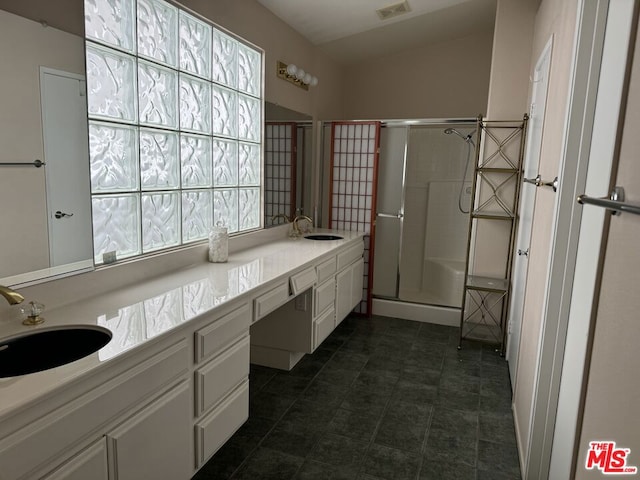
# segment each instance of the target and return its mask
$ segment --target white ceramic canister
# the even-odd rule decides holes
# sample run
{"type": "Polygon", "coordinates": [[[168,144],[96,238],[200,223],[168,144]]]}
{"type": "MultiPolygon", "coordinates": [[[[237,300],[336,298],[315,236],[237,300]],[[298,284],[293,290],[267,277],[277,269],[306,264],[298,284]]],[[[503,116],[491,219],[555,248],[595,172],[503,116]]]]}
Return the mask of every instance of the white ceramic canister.
{"type": "Polygon", "coordinates": [[[209,261],[215,263],[220,263],[227,262],[228,258],[228,231],[227,227],[219,226],[214,226],[209,234],[209,261]]]}

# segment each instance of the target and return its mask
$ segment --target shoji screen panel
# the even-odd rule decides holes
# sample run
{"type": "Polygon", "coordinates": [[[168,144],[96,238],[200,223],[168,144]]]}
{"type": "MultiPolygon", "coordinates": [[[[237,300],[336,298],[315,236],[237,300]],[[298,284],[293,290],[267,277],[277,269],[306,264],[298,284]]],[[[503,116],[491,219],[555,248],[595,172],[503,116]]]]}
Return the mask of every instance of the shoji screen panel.
{"type": "Polygon", "coordinates": [[[332,123],[329,214],[329,226],[334,229],[365,232],[365,251],[364,256],[365,262],[362,301],[355,311],[369,315],[371,311],[371,294],[373,279],[373,251],[375,232],[375,218],[378,162],[380,135],[380,122],[338,122],[332,123]]]}
{"type": "MultiPolygon", "coordinates": [[[[291,220],[295,214],[296,176],[296,123],[282,122],[284,123],[268,122],[265,127],[265,226],[272,225],[272,216],[285,213],[291,220]]],[[[282,219],[278,219],[275,223],[282,223],[282,219]]]]}

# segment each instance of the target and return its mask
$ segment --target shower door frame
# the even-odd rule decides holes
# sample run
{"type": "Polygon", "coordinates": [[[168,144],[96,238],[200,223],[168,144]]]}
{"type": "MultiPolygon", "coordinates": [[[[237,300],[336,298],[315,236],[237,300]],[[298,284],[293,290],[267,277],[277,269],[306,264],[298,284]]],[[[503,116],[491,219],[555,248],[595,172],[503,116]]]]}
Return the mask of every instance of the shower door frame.
{"type": "MultiPolygon", "coordinates": [[[[396,279],[396,292],[394,297],[376,294],[372,290],[372,297],[377,299],[407,303],[445,308],[461,308],[448,305],[442,305],[429,303],[413,302],[399,298],[399,294],[401,273],[400,271],[402,256],[402,241],[404,237],[404,216],[406,189],[406,173],[409,149],[409,135],[412,126],[443,127],[458,125],[462,125],[476,127],[477,123],[477,117],[473,118],[457,118],[413,119],[381,120],[381,128],[396,127],[405,127],[405,141],[403,163],[402,188],[401,209],[398,213],[398,218],[400,222],[400,248],[398,249],[396,279]]],[[[377,210],[375,213],[376,222],[379,214],[377,210]]],[[[472,252],[467,252],[470,257],[472,252]]]]}
{"type": "MultiPolygon", "coordinates": [[[[374,220],[377,228],[377,221],[378,217],[387,218],[396,218],[399,222],[399,247],[396,262],[395,297],[390,297],[382,295],[376,295],[373,291],[374,276],[372,276],[372,287],[371,292],[372,298],[378,298],[390,300],[399,300],[400,274],[400,264],[402,256],[402,245],[404,233],[404,216],[405,202],[406,180],[406,173],[409,135],[410,127],[404,124],[404,143],[402,169],[402,181],[401,196],[399,210],[396,215],[389,213],[379,211],[378,205],[374,214],[374,220]]],[[[389,125],[381,123],[381,128],[389,128],[389,125]]],[[[374,269],[375,276],[375,249],[374,251],[373,263],[374,269]]],[[[397,127],[402,125],[393,125],[397,127]]],[[[378,182],[380,181],[380,177],[378,177],[378,182]]],[[[382,139],[382,135],[379,137],[382,139]]],[[[382,144],[380,148],[382,149],[382,144]]],[[[379,161],[380,164],[380,156],[379,161]]]]}

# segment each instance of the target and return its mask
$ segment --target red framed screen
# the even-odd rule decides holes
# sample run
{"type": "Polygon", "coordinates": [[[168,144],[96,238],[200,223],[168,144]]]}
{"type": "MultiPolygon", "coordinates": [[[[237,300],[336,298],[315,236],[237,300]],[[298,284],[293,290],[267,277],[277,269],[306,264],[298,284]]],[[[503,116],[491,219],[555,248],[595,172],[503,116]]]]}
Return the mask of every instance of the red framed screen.
{"type": "Polygon", "coordinates": [[[375,233],[375,219],[380,131],[380,122],[333,122],[331,132],[331,156],[329,210],[329,226],[334,229],[365,232],[364,272],[362,301],[355,311],[367,315],[371,315],[371,295],[373,280],[373,253],[375,233]]]}

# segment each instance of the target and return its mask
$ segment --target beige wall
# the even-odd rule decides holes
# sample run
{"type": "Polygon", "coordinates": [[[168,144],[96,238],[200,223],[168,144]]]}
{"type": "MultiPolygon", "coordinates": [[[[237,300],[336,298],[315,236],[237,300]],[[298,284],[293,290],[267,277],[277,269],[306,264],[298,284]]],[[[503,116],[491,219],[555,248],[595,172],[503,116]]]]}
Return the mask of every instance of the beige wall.
{"type": "MultiPolygon", "coordinates": [[[[28,162],[44,158],[40,98],[40,65],[73,73],[84,74],[84,46],[82,38],[51,28],[44,28],[38,23],[5,12],[0,10],[0,55],[3,73],[0,77],[0,162],[28,162]]],[[[15,274],[49,267],[45,180],[44,168],[22,167],[0,167],[0,203],[2,207],[0,235],[0,278],[15,274]]]]}
{"type": "MultiPolygon", "coordinates": [[[[493,41],[493,48],[486,115],[488,120],[519,120],[528,110],[527,106],[530,86],[531,58],[534,24],[538,0],[515,1],[509,0],[498,0],[493,41]]],[[[509,225],[497,221],[489,222],[478,223],[475,235],[475,253],[473,261],[473,272],[478,275],[503,276],[506,268],[505,256],[508,249],[509,225]],[[496,242],[496,237],[503,241],[496,242]]],[[[479,185],[480,196],[484,196],[483,185],[479,185]]]]}
{"type": "Polygon", "coordinates": [[[498,0],[496,14],[488,103],[487,116],[490,120],[506,120],[522,118],[523,113],[528,112],[527,103],[527,96],[529,88],[529,78],[534,19],[540,0],[498,0]]]}
{"type": "Polygon", "coordinates": [[[356,119],[475,117],[486,111],[491,52],[493,36],[491,31],[410,50],[348,66],[345,73],[344,98],[344,118],[356,119]]]}
{"type": "MultiPolygon", "coordinates": [[[[599,470],[586,471],[584,465],[590,441],[615,441],[618,448],[630,448],[627,466],[640,467],[640,418],[637,413],[640,402],[640,357],[637,352],[640,341],[640,326],[638,319],[640,300],[637,281],[640,270],[640,256],[638,252],[638,240],[640,236],[640,218],[628,213],[611,219],[594,334],[592,353],[588,376],[582,428],[577,459],[576,480],[603,478],[599,470]]],[[[640,35],[636,40],[633,67],[629,91],[616,185],[624,185],[628,203],[640,204],[640,168],[636,154],[640,149],[640,138],[637,134],[640,128],[640,35]]]]}
{"type": "Polygon", "coordinates": [[[265,50],[265,100],[312,116],[316,119],[328,119],[342,117],[342,82],[343,78],[342,67],[328,58],[298,33],[261,5],[256,0],[181,0],[182,4],[208,18],[217,24],[246,39],[265,50]],[[306,91],[276,76],[276,64],[277,60],[295,64],[310,72],[319,79],[319,85],[306,91]]]}
{"type": "MultiPolygon", "coordinates": [[[[540,337],[545,305],[545,298],[556,196],[550,188],[537,188],[529,257],[517,374],[514,396],[514,418],[516,425],[516,434],[522,462],[526,462],[530,429],[529,421],[531,416],[540,337]]],[[[549,38],[553,35],[553,44],[549,82],[539,168],[542,179],[552,179],[559,174],[560,161],[563,153],[563,142],[572,63],[578,0],[543,0],[536,16],[530,70],[532,71],[549,38]]]]}

